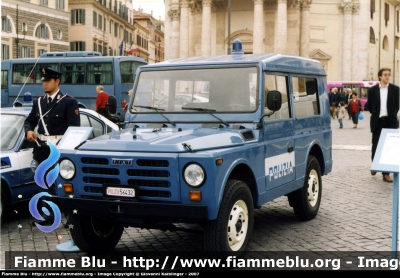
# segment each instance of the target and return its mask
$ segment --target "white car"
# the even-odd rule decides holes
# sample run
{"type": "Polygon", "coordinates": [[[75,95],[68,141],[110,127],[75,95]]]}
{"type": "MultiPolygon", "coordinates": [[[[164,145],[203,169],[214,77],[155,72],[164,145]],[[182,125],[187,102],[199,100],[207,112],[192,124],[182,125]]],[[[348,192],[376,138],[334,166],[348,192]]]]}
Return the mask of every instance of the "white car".
{"type": "MultiPolygon", "coordinates": [[[[18,202],[27,200],[40,191],[40,187],[34,182],[34,174],[30,165],[33,158],[33,146],[35,143],[27,141],[23,130],[24,121],[31,111],[31,107],[16,107],[12,108],[1,108],[1,193],[0,216],[2,220],[7,216],[7,212],[11,209],[12,205],[18,202]]],[[[120,130],[116,124],[94,111],[89,109],[80,108],[80,116],[81,126],[93,127],[92,134],[88,137],[91,139],[110,132],[120,130]]]]}

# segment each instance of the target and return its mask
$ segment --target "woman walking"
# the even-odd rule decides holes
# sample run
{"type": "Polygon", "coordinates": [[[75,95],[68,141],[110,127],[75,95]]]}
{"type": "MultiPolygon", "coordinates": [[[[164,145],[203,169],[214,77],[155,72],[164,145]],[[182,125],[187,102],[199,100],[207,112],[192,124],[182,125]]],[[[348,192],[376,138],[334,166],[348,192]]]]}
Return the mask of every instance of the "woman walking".
{"type": "Polygon", "coordinates": [[[361,102],[360,101],[357,97],[357,93],[355,92],[352,93],[352,98],[349,102],[348,104],[349,110],[349,115],[352,119],[354,125],[353,128],[357,128],[358,122],[358,116],[359,114],[362,110],[361,102]]]}

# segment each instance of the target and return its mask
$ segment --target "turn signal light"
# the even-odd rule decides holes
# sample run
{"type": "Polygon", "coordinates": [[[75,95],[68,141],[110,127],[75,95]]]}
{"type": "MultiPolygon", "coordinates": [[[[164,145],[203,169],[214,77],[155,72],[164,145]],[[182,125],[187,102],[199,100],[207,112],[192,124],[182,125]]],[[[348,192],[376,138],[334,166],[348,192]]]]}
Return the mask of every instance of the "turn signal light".
{"type": "Polygon", "coordinates": [[[198,202],[202,200],[202,195],[200,190],[190,190],[189,193],[189,198],[191,201],[195,201],[198,202]]]}
{"type": "Polygon", "coordinates": [[[69,183],[64,183],[63,188],[65,193],[73,193],[73,185],[69,183]]]}

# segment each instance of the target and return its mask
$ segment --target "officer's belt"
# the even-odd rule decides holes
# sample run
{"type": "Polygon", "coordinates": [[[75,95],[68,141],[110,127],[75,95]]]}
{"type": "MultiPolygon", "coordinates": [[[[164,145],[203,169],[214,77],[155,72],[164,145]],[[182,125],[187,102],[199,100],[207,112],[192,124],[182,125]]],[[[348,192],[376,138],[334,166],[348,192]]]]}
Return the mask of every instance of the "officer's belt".
{"type": "Polygon", "coordinates": [[[47,136],[45,135],[39,134],[39,139],[42,141],[52,140],[56,140],[57,141],[61,139],[63,135],[56,135],[50,136],[52,135],[47,136]]]}

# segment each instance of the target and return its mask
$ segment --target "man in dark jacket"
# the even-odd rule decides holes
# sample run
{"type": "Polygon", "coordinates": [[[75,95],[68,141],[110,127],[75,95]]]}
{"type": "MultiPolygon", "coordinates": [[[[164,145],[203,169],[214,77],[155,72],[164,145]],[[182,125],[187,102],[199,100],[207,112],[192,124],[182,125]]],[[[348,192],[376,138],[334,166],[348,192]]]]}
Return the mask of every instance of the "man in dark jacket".
{"type": "Polygon", "coordinates": [[[38,99],[33,101],[33,106],[31,111],[24,123],[25,134],[28,141],[32,142],[36,142],[33,152],[33,157],[38,163],[38,164],[47,159],[51,151],[46,143],[50,142],[56,145],[63,135],[69,126],[80,126],[80,119],[78,103],[73,97],[62,94],[59,88],[61,73],[47,68],[42,68],[42,83],[45,94],[38,99]],[[34,131],[37,126],[38,138],[34,131]]]}
{"type": "MultiPolygon", "coordinates": [[[[397,119],[397,114],[399,110],[399,94],[400,92],[399,87],[393,84],[389,84],[391,73],[391,68],[383,68],[378,71],[378,76],[380,83],[369,88],[368,93],[368,98],[366,108],[371,113],[370,122],[370,127],[372,134],[372,159],[373,161],[378,144],[381,132],[383,128],[397,129],[399,127],[399,123],[397,119]]],[[[390,173],[382,172],[384,182],[394,182],[390,176],[390,173]]],[[[372,176],[377,172],[371,171],[372,176]]]]}

